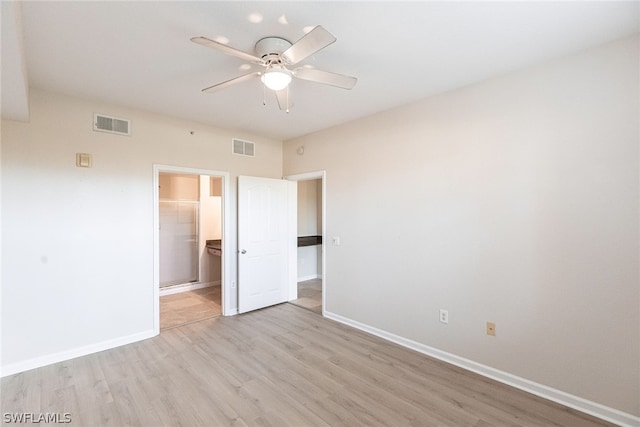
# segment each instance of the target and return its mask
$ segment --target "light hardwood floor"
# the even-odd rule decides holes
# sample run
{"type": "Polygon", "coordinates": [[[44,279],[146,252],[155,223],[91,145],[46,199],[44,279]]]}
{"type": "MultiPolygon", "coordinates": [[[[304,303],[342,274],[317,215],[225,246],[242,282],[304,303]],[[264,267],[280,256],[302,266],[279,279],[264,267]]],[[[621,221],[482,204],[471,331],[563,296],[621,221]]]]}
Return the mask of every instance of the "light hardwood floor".
{"type": "Polygon", "coordinates": [[[241,315],[214,318],[163,331],[159,336],[140,342],[3,378],[1,382],[2,412],[70,412],[72,419],[71,426],[344,426],[607,426],[605,422],[428,357],[327,319],[289,303],[241,315]]]}
{"type": "Polygon", "coordinates": [[[162,296],[160,298],[160,328],[162,330],[221,315],[221,286],[212,286],[204,288],[183,292],[162,296]]]}
{"type": "Polygon", "coordinates": [[[313,279],[310,280],[298,282],[298,299],[288,301],[293,304],[308,309],[319,314],[322,314],[322,279],[313,279]]]}

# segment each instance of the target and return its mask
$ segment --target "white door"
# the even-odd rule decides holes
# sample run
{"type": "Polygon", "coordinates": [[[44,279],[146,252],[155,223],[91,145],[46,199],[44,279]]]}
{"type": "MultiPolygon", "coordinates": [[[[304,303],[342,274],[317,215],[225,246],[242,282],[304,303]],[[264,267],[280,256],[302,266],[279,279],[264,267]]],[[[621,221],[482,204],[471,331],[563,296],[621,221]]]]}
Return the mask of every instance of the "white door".
{"type": "Polygon", "coordinates": [[[297,229],[295,209],[296,182],[267,178],[240,176],[238,182],[238,308],[241,313],[284,302],[289,299],[290,280],[293,276],[289,262],[289,252],[296,243],[297,229]]]}

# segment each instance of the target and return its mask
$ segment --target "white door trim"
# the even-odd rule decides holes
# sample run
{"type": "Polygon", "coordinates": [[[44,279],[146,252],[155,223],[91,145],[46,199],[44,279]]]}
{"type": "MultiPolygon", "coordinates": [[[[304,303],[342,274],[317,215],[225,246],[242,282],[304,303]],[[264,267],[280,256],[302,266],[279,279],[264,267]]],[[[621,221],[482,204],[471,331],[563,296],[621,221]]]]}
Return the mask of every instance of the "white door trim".
{"type": "MultiPolygon", "coordinates": [[[[326,255],[326,241],[325,236],[327,236],[326,219],[326,170],[322,170],[320,171],[316,171],[285,176],[284,179],[290,180],[292,181],[321,180],[322,194],[322,211],[322,226],[323,242],[321,258],[322,270],[322,276],[321,280],[322,284],[322,315],[325,316],[326,306],[326,282],[327,278],[326,255]]],[[[295,250],[290,252],[290,258],[289,262],[297,266],[297,250],[295,250]]]]}
{"type": "Polygon", "coordinates": [[[222,315],[236,314],[231,309],[231,293],[232,289],[231,282],[231,240],[235,238],[231,230],[230,201],[229,195],[230,181],[229,172],[167,165],[153,164],[153,228],[153,263],[154,267],[153,274],[153,290],[154,306],[153,313],[154,317],[153,322],[155,335],[159,334],[160,330],[159,300],[160,296],[159,281],[159,173],[163,172],[213,176],[222,177],[222,282],[221,286],[222,300],[222,315]]]}

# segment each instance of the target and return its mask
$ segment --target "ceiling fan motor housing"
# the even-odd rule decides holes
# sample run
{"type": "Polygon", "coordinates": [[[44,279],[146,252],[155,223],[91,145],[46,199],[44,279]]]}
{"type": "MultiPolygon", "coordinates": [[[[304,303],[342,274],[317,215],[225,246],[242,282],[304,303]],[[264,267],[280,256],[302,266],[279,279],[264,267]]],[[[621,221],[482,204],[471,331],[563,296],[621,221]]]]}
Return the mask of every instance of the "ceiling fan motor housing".
{"type": "Polygon", "coordinates": [[[258,41],[255,46],[256,55],[261,58],[267,64],[281,61],[280,55],[290,47],[291,47],[292,43],[285,39],[277,37],[267,37],[258,41]]]}

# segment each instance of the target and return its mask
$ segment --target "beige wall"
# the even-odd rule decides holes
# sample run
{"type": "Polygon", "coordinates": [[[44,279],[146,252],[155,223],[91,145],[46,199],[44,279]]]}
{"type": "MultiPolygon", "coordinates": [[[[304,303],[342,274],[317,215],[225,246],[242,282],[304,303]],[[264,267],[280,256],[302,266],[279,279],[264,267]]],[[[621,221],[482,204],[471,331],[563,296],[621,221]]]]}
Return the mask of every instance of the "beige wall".
{"type": "Polygon", "coordinates": [[[172,173],[159,173],[158,186],[159,200],[180,200],[199,201],[201,198],[201,187],[200,183],[201,179],[198,175],[192,175],[172,173]]]}
{"type": "Polygon", "coordinates": [[[318,225],[321,220],[318,214],[318,184],[316,184],[322,180],[309,180],[305,181],[298,181],[298,209],[297,213],[298,223],[298,236],[311,236],[318,235],[321,228],[318,225]]]}
{"type": "MultiPolygon", "coordinates": [[[[13,370],[34,363],[47,362],[74,352],[93,351],[106,345],[115,345],[153,331],[154,286],[153,279],[153,163],[229,172],[231,185],[229,205],[231,229],[235,229],[237,175],[250,175],[276,178],[282,175],[282,142],[127,108],[31,90],[31,122],[2,121],[2,224],[3,236],[2,303],[2,365],[13,370]],[[94,112],[132,120],[130,137],[91,131],[94,112]],[[231,154],[232,137],[253,141],[258,145],[255,159],[231,154]],[[93,167],[89,169],[75,167],[76,152],[93,154],[93,167]]],[[[237,250],[235,233],[230,237],[232,254],[237,250]]],[[[232,280],[236,280],[235,257],[232,257],[232,280]]]]}
{"type": "Polygon", "coordinates": [[[284,175],[326,169],[327,227],[326,311],[500,370],[638,416],[640,410],[639,159],[639,43],[636,37],[514,74],[505,76],[284,143],[284,175]],[[497,337],[485,336],[486,321],[497,323],[497,337]],[[438,309],[449,310],[449,324],[438,323],[438,309]],[[330,245],[329,236],[341,236],[341,246],[330,245]],[[301,144],[306,148],[303,157],[295,153],[301,144]]]}
{"type": "MultiPolygon", "coordinates": [[[[3,241],[3,235],[2,231],[3,227],[2,214],[2,148],[2,121],[0,121],[0,309],[3,305],[3,277],[2,273],[3,257],[2,247],[4,246],[3,241]]],[[[2,337],[2,333],[4,330],[3,316],[0,313],[0,368],[3,364],[3,355],[4,347],[2,337]]]]}

